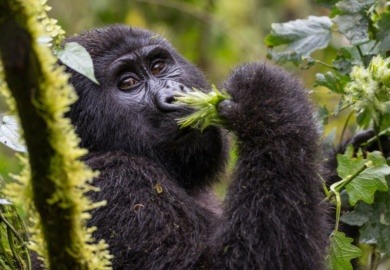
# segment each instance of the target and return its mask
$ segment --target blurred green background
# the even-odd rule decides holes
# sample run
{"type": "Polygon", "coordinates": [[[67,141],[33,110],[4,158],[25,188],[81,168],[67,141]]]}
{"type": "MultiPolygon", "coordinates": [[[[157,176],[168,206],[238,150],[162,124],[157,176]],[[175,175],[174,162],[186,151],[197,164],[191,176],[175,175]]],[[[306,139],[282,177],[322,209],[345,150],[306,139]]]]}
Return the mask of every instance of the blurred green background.
{"type": "MultiPolygon", "coordinates": [[[[205,72],[211,82],[218,85],[229,73],[232,68],[240,63],[252,61],[271,61],[266,59],[267,49],[264,43],[264,38],[274,22],[284,22],[313,15],[319,16],[325,14],[326,10],[319,7],[314,1],[303,0],[181,0],[68,0],[49,0],[48,4],[53,7],[49,14],[52,18],[56,18],[69,36],[88,29],[118,23],[150,29],[166,37],[178,50],[182,54],[205,72]]],[[[6,146],[0,145],[0,173],[5,179],[9,179],[9,173],[16,173],[20,170],[14,151],[9,150],[6,146]]],[[[308,88],[313,88],[315,73],[321,71],[322,67],[316,66],[307,71],[291,66],[284,66],[288,69],[300,76],[308,88]]],[[[325,89],[316,89],[312,94],[317,103],[338,103],[325,89]]],[[[334,52],[331,48],[316,53],[315,57],[325,62],[333,56],[334,52]]],[[[326,133],[330,132],[335,124],[343,122],[339,120],[325,128],[326,133]]],[[[1,100],[0,105],[0,112],[6,113],[7,109],[1,100]]]]}

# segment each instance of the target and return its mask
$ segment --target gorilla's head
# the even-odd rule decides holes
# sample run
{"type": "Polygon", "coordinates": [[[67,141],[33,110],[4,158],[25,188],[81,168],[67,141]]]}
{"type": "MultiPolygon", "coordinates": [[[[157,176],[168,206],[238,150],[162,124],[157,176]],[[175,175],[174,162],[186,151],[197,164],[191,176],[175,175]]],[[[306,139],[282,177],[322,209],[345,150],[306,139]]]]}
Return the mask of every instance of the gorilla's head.
{"type": "Polygon", "coordinates": [[[132,155],[144,156],[164,166],[167,170],[182,181],[184,187],[191,188],[205,185],[204,180],[200,183],[199,178],[212,179],[222,166],[225,154],[224,140],[219,128],[211,127],[201,133],[190,128],[180,129],[175,121],[178,117],[188,114],[190,110],[173,102],[175,93],[189,91],[193,88],[209,91],[210,86],[201,71],[181,57],[167,41],[156,34],[145,30],[130,28],[126,26],[117,25],[93,30],[67,39],[66,42],[76,42],[86,48],[93,60],[96,77],[100,85],[95,84],[85,77],[71,70],[67,70],[72,74],[71,81],[79,96],[79,100],[72,106],[69,115],[82,141],[81,146],[87,148],[90,152],[103,151],[124,151],[132,155]]]}

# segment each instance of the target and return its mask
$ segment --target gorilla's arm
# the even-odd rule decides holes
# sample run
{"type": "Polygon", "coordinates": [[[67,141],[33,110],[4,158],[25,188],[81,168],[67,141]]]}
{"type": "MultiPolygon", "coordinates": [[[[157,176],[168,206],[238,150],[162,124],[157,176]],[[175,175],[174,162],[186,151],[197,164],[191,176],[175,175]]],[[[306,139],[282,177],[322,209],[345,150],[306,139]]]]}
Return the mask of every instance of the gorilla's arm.
{"type": "Polygon", "coordinates": [[[227,101],[220,103],[220,112],[229,121],[229,128],[237,135],[239,157],[233,181],[228,191],[223,216],[224,221],[213,239],[210,255],[215,262],[214,269],[273,269],[306,270],[322,269],[327,240],[325,230],[324,207],[321,203],[320,185],[318,174],[318,134],[310,103],[302,86],[292,77],[280,69],[262,64],[252,64],[243,66],[235,70],[224,86],[232,97],[232,102],[227,101]]]}
{"type": "Polygon", "coordinates": [[[191,197],[173,183],[167,172],[158,165],[142,157],[134,157],[121,152],[107,152],[105,153],[93,153],[86,157],[86,163],[94,169],[100,171],[99,177],[94,180],[94,185],[100,188],[100,192],[94,192],[90,194],[94,201],[107,200],[107,206],[97,209],[92,215],[90,225],[97,225],[98,229],[93,235],[98,239],[104,239],[109,243],[111,253],[114,254],[113,269],[197,269],[200,262],[199,256],[204,248],[205,233],[210,223],[211,214],[197,206],[191,197]]]}

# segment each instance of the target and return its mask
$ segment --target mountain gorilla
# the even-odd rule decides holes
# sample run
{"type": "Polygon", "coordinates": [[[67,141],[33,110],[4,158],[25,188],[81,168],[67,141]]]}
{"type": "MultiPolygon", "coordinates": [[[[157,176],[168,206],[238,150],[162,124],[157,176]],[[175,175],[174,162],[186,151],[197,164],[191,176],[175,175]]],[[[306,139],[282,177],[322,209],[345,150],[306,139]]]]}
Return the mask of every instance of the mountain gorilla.
{"type": "Polygon", "coordinates": [[[99,86],[70,69],[72,82],[80,98],[72,107],[69,115],[81,139],[81,146],[90,150],[84,161],[101,174],[93,182],[101,191],[89,195],[95,201],[107,200],[107,206],[94,210],[89,225],[98,226],[94,237],[108,241],[113,256],[113,269],[234,269],[305,270],[322,269],[327,243],[326,217],[322,203],[321,184],[318,176],[320,159],[318,133],[312,106],[302,85],[285,71],[262,63],[247,64],[237,68],[221,87],[229,92],[231,100],[220,103],[218,109],[227,122],[227,128],[237,137],[238,157],[233,178],[221,207],[210,190],[225,166],[227,148],[224,131],[217,127],[211,126],[202,132],[189,128],[180,129],[175,119],[190,114],[192,109],[174,102],[175,94],[196,88],[208,92],[211,88],[202,72],[180,56],[166,40],[151,32],[119,25],[90,31],[70,38],[65,42],[77,42],[86,48],[92,57],[99,86]]]}

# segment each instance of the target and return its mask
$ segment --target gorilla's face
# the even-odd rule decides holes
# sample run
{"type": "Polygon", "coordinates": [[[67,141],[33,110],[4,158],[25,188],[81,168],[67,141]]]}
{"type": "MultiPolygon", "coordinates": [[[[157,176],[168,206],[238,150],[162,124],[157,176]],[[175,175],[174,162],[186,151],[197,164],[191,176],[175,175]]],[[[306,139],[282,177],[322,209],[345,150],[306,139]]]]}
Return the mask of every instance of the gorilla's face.
{"type": "Polygon", "coordinates": [[[189,91],[193,88],[209,91],[210,86],[201,72],[181,57],[166,40],[148,31],[128,28],[122,25],[108,28],[95,30],[70,38],[66,42],[74,41],[85,47],[93,59],[96,77],[101,85],[96,85],[86,78],[70,70],[72,74],[71,82],[74,86],[80,98],[73,106],[69,114],[82,141],[82,146],[92,151],[102,151],[121,150],[134,154],[156,157],[160,160],[167,160],[172,159],[173,163],[179,163],[183,160],[190,160],[192,156],[205,154],[215,159],[222,153],[223,144],[220,132],[217,128],[212,127],[201,133],[196,130],[179,128],[175,119],[190,113],[189,109],[174,103],[174,97],[177,93],[189,91]]]}

